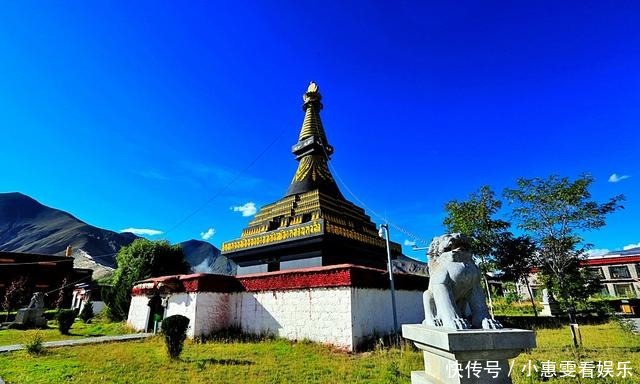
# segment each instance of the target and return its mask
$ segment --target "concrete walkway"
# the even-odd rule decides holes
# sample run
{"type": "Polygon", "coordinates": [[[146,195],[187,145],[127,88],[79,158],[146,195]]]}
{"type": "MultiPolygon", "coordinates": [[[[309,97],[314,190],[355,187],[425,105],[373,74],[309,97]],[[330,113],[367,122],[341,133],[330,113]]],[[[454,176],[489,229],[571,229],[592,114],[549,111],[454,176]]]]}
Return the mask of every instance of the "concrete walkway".
{"type": "MultiPolygon", "coordinates": [[[[129,334],[109,336],[90,337],[79,339],[72,339],[55,341],[43,342],[43,346],[46,348],[70,346],[88,344],[124,341],[135,340],[147,338],[154,335],[151,333],[136,333],[134,334],[129,334]]],[[[22,349],[24,349],[24,344],[16,344],[10,345],[0,346],[0,353],[5,352],[10,352],[22,349]]]]}

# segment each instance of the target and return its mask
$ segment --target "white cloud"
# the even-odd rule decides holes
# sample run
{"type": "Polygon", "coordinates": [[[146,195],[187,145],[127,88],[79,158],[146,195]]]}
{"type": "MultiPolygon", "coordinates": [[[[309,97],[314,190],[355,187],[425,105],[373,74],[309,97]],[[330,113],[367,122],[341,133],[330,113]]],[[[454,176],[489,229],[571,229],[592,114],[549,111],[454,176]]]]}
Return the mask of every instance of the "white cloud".
{"type": "Polygon", "coordinates": [[[627,250],[635,248],[640,247],[640,243],[635,243],[637,244],[630,244],[623,247],[623,250],[627,250]]]}
{"type": "Polygon", "coordinates": [[[631,177],[630,175],[618,175],[615,173],[609,177],[608,181],[612,183],[616,183],[625,179],[627,179],[631,177]]]}
{"type": "Polygon", "coordinates": [[[154,236],[159,235],[163,233],[163,231],[153,229],[141,228],[128,228],[120,230],[121,234],[123,232],[129,232],[137,235],[141,235],[154,236]]]}
{"type": "Polygon", "coordinates": [[[248,217],[254,215],[257,211],[257,209],[254,202],[248,202],[247,203],[241,206],[235,206],[230,208],[235,212],[241,212],[243,217],[248,217]]]}
{"type": "Polygon", "coordinates": [[[415,246],[416,244],[416,242],[415,241],[411,241],[407,239],[404,240],[404,245],[407,246],[415,246]]]}
{"type": "Polygon", "coordinates": [[[602,256],[610,252],[610,250],[608,249],[591,249],[586,252],[589,257],[593,257],[602,256]]]}
{"type": "Polygon", "coordinates": [[[210,228],[206,231],[205,232],[201,232],[201,236],[203,240],[208,240],[215,235],[216,231],[214,228],[210,228]]]}

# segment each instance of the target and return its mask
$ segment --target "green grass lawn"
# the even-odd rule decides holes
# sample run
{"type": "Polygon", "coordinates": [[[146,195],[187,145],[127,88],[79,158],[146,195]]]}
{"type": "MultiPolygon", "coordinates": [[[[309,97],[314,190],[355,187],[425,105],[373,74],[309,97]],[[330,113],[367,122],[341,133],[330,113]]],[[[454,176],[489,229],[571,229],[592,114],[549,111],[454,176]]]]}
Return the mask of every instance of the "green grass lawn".
{"type": "MultiPolygon", "coordinates": [[[[562,361],[575,362],[578,367],[581,363],[596,362],[613,362],[614,368],[614,376],[619,372],[618,363],[628,361],[632,371],[633,377],[597,378],[597,368],[594,372],[594,378],[581,378],[581,383],[640,383],[640,335],[636,335],[624,330],[615,321],[606,324],[581,326],[582,346],[577,350],[572,347],[570,328],[538,330],[537,335],[537,348],[528,353],[523,353],[514,361],[513,370],[514,383],[532,383],[543,382],[541,378],[533,376],[527,378],[527,372],[521,372],[522,368],[530,361],[540,367],[544,361],[556,362],[556,371],[560,377],[560,365],[562,361]]],[[[579,383],[576,378],[564,378],[556,377],[549,381],[555,383],[579,383]]],[[[577,369],[576,374],[580,376],[577,369]]]]}
{"type": "MultiPolygon", "coordinates": [[[[257,342],[212,342],[201,344],[188,341],[179,361],[170,361],[166,356],[163,339],[156,337],[141,341],[49,349],[44,356],[33,357],[22,351],[0,355],[0,376],[8,383],[49,383],[53,382],[86,383],[281,383],[409,383],[410,371],[423,368],[422,355],[408,344],[400,348],[386,349],[382,347],[367,353],[349,354],[315,343],[295,343],[280,339],[257,342]]],[[[577,362],[591,360],[630,361],[634,376],[630,379],[583,379],[581,383],[627,383],[640,382],[640,337],[625,332],[617,323],[582,327],[584,347],[577,352],[572,349],[569,329],[537,331],[538,348],[522,355],[514,362],[514,383],[534,383],[542,380],[527,377],[520,370],[529,359],[535,362],[570,360],[577,362]]],[[[577,379],[552,379],[547,382],[558,383],[578,383],[577,379]]]]}
{"type": "Polygon", "coordinates": [[[95,318],[91,323],[87,324],[80,321],[75,321],[70,330],[70,335],[61,335],[58,329],[57,322],[53,321],[48,322],[49,328],[37,330],[24,330],[10,329],[0,330],[0,345],[21,344],[25,343],[37,333],[42,337],[43,341],[49,341],[90,337],[125,334],[132,331],[123,323],[114,323],[95,318]]]}

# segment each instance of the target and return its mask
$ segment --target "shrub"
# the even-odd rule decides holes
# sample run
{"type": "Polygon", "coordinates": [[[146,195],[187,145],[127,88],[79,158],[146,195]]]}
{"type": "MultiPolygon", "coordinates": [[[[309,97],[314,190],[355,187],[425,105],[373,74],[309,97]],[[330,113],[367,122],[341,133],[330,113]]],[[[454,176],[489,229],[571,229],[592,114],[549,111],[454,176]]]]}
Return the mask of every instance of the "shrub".
{"type": "Polygon", "coordinates": [[[180,315],[174,315],[166,318],[162,321],[162,332],[164,336],[168,354],[171,359],[177,359],[182,351],[184,342],[186,338],[186,331],[189,324],[189,320],[187,317],[180,315]]]}
{"type": "Polygon", "coordinates": [[[28,354],[33,356],[42,354],[44,353],[43,338],[39,332],[34,332],[27,340],[25,344],[26,349],[28,354]]]}
{"type": "Polygon", "coordinates": [[[82,309],[79,314],[80,319],[85,323],[89,323],[94,316],[93,307],[93,302],[89,299],[84,305],[82,309]]]}
{"type": "Polygon", "coordinates": [[[68,335],[71,327],[74,321],[76,316],[76,311],[69,309],[63,309],[65,310],[60,310],[57,316],[58,325],[60,333],[64,335],[68,335]]]}

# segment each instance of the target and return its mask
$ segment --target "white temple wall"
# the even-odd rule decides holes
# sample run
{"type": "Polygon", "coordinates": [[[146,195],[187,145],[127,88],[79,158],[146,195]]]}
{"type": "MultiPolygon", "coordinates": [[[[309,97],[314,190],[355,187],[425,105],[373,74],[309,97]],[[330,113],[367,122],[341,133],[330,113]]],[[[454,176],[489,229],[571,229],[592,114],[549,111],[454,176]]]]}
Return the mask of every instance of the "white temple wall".
{"type": "MultiPolygon", "coordinates": [[[[390,290],[386,289],[356,288],[351,288],[352,302],[351,310],[352,314],[353,344],[357,346],[361,343],[374,335],[384,335],[393,332],[393,316],[391,295],[390,290]]],[[[422,298],[424,292],[420,291],[415,291],[397,290],[395,293],[398,328],[403,324],[410,324],[421,323],[424,319],[424,314],[422,298]]]]}
{"type": "Polygon", "coordinates": [[[130,306],[127,320],[127,324],[131,327],[137,331],[146,331],[147,322],[149,317],[150,308],[147,304],[149,299],[144,295],[133,295],[130,306]]]}
{"type": "MultiPolygon", "coordinates": [[[[349,265],[337,265],[238,277],[203,274],[161,277],[140,282],[132,290],[133,295],[128,322],[135,330],[144,330],[148,322],[150,310],[147,302],[152,295],[160,293],[166,306],[165,316],[179,314],[190,318],[190,324],[187,332],[189,337],[205,337],[218,330],[236,327],[249,334],[264,335],[269,334],[293,340],[307,340],[331,344],[344,349],[353,351],[370,338],[387,334],[393,331],[393,318],[390,291],[383,271],[349,265]]],[[[398,274],[396,278],[396,297],[398,325],[423,322],[424,314],[422,300],[423,291],[427,284],[425,277],[398,274]]]]}
{"type": "Polygon", "coordinates": [[[240,326],[244,332],[255,334],[271,334],[293,340],[301,340],[306,339],[317,342],[333,344],[346,349],[352,349],[351,314],[351,300],[349,287],[339,287],[337,288],[317,288],[296,290],[276,291],[246,292],[238,294],[241,298],[237,307],[238,313],[235,317],[240,320],[240,326]]]}

